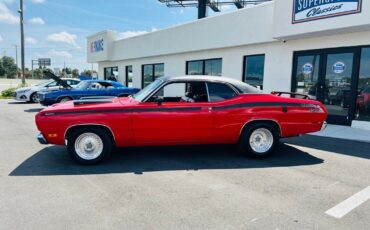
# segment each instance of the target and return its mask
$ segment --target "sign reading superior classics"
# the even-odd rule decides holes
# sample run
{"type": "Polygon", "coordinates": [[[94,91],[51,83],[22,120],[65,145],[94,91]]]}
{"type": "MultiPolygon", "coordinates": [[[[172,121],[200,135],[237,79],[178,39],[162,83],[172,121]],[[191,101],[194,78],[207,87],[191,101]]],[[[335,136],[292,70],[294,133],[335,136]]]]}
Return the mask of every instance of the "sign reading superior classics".
{"type": "Polygon", "coordinates": [[[90,43],[90,52],[92,53],[104,51],[104,41],[103,39],[99,39],[99,40],[94,41],[90,43]]]}
{"type": "Polygon", "coordinates": [[[293,24],[303,22],[325,18],[333,17],[338,16],[349,14],[360,13],[361,11],[362,0],[294,0],[293,11],[293,24]]]}

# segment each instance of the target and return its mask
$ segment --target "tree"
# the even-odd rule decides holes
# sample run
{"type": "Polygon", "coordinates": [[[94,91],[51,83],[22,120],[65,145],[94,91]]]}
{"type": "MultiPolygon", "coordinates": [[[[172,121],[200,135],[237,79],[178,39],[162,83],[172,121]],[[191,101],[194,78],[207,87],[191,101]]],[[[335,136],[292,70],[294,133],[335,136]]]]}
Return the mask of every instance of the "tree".
{"type": "Polygon", "coordinates": [[[72,77],[77,78],[79,75],[79,70],[77,69],[73,69],[72,72],[72,77]]]}
{"type": "Polygon", "coordinates": [[[15,78],[17,75],[18,69],[15,63],[13,58],[6,56],[2,56],[4,57],[0,58],[0,76],[5,76],[8,78],[15,78]]]}
{"type": "Polygon", "coordinates": [[[87,76],[92,76],[92,71],[90,70],[85,70],[80,74],[87,76]]]}
{"type": "Polygon", "coordinates": [[[33,77],[37,79],[42,79],[43,77],[43,69],[39,68],[35,69],[33,71],[33,77]]]}

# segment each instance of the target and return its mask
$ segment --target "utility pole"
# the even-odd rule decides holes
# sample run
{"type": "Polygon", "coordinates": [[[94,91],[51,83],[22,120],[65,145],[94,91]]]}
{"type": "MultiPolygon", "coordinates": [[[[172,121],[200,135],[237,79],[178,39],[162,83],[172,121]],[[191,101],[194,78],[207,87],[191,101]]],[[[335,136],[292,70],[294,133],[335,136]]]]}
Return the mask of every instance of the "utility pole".
{"type": "Polygon", "coordinates": [[[23,12],[23,0],[20,0],[20,9],[18,11],[20,15],[20,24],[21,42],[21,59],[22,77],[22,85],[25,85],[25,64],[24,43],[24,29],[23,12]]]}

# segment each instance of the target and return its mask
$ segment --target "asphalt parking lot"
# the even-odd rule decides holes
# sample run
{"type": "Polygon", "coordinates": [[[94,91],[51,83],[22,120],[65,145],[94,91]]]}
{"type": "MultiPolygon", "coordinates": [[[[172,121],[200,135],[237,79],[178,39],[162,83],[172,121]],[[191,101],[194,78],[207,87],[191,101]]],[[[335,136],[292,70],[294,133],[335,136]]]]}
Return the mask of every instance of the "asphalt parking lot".
{"type": "Polygon", "coordinates": [[[370,202],[365,191],[360,198],[348,201],[346,205],[353,208],[345,213],[346,207],[337,205],[370,186],[370,143],[365,143],[321,137],[309,136],[284,140],[273,157],[263,160],[253,160],[241,156],[233,146],[201,146],[179,147],[135,148],[117,150],[109,161],[97,166],[78,166],[69,157],[64,147],[40,145],[35,138],[37,131],[34,122],[34,115],[42,108],[37,104],[18,103],[12,100],[0,100],[0,132],[1,136],[0,173],[0,229],[370,229],[370,202]],[[338,218],[325,212],[336,206],[345,216],[338,218]],[[361,197],[363,202],[357,203],[361,197]]]}

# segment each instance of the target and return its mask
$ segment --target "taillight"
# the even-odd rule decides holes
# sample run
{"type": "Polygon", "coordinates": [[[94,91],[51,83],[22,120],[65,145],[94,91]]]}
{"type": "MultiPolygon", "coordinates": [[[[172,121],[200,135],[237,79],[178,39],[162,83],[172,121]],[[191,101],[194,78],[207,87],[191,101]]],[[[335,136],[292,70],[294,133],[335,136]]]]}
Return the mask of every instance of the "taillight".
{"type": "Polygon", "coordinates": [[[320,105],[316,105],[312,104],[311,106],[310,104],[310,109],[309,111],[313,113],[324,113],[324,111],[320,105]]]}

